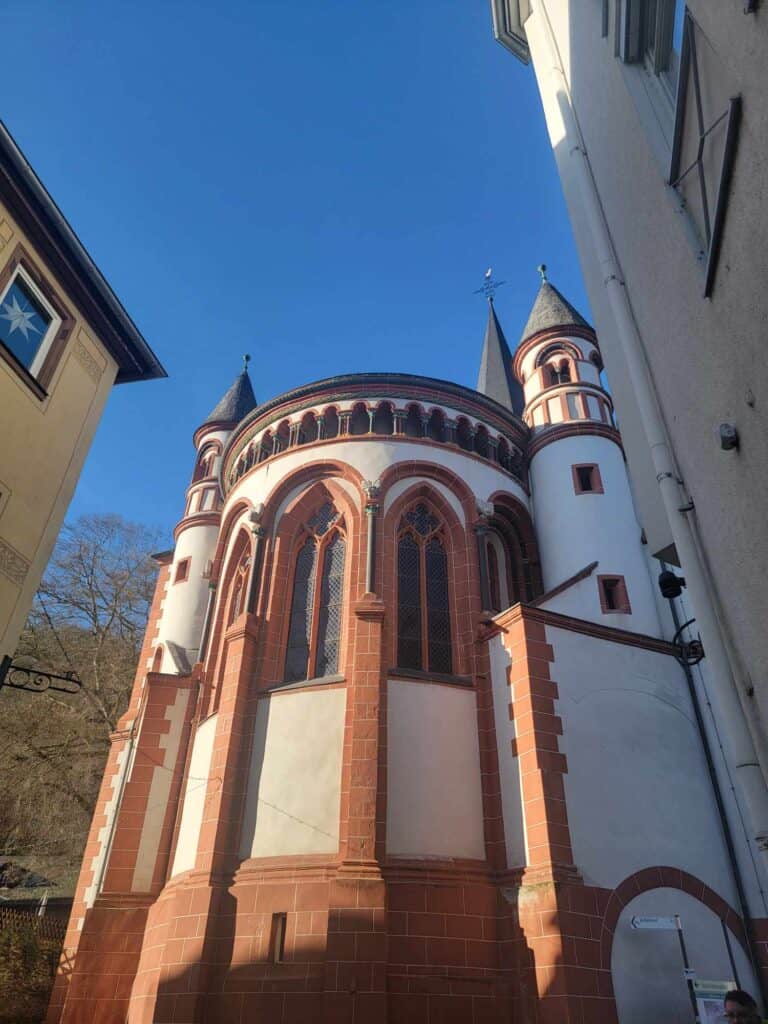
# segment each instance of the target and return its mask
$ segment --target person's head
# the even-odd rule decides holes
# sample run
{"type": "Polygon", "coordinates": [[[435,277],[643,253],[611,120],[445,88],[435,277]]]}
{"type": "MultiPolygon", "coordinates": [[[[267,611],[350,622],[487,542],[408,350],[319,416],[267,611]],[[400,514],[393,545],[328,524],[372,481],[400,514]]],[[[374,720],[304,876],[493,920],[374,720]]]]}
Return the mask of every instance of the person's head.
{"type": "Polygon", "coordinates": [[[760,1017],[755,1000],[746,992],[741,990],[732,990],[726,993],[724,1000],[724,1019],[742,1024],[753,1024],[760,1021],[760,1017]]]}

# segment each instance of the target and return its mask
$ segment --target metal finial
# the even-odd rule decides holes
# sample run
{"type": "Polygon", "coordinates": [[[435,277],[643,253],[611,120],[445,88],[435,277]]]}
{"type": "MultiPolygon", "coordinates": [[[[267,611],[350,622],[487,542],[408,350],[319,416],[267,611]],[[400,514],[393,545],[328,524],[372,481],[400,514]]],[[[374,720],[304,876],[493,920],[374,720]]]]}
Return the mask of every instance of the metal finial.
{"type": "Polygon", "coordinates": [[[475,290],[472,294],[484,294],[488,301],[492,302],[496,290],[506,282],[502,281],[495,281],[492,276],[493,268],[489,267],[486,271],[484,277],[484,282],[481,288],[475,290]]]}
{"type": "Polygon", "coordinates": [[[537,267],[537,269],[541,276],[542,284],[548,282],[547,275],[547,268],[546,264],[542,263],[537,267]]]}
{"type": "Polygon", "coordinates": [[[251,358],[250,354],[243,354],[243,372],[247,373],[248,369],[248,363],[250,362],[251,358]]]}

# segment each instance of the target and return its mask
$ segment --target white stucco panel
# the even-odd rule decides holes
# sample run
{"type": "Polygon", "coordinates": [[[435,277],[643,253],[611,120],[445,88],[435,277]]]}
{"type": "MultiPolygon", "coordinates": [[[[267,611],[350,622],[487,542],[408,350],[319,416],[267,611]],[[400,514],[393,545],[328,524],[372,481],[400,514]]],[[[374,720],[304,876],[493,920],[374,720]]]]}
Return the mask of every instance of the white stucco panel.
{"type": "Polygon", "coordinates": [[[183,807],[171,876],[193,868],[195,863],[208,781],[216,728],[217,717],[215,714],[201,723],[195,734],[184,796],[183,807]]]}
{"type": "Polygon", "coordinates": [[[347,464],[357,470],[363,479],[376,480],[390,467],[402,462],[424,461],[441,465],[457,474],[480,500],[486,500],[495,491],[504,491],[514,495],[527,508],[529,504],[528,497],[523,488],[506,473],[492,463],[468,455],[458,448],[376,437],[325,442],[319,447],[303,445],[255,468],[233,487],[227,499],[227,507],[245,497],[255,505],[262,502],[267,502],[277,486],[287,477],[314,459],[334,460],[347,464]]]}
{"type": "Polygon", "coordinates": [[[612,889],[634,872],[652,865],[674,865],[695,875],[732,903],[735,895],[711,787],[682,669],[671,656],[548,627],[547,638],[555,650],[554,674],[559,690],[558,712],[564,726],[559,748],[567,757],[568,770],[564,780],[574,860],[586,883],[612,889]]]}
{"type": "Polygon", "coordinates": [[[346,706],[346,690],[337,688],[280,693],[260,701],[257,709],[240,853],[243,858],[300,854],[333,853],[338,850],[342,756],[346,706]]]}
{"type": "MultiPolygon", "coordinates": [[[[672,888],[659,888],[640,894],[622,910],[614,935],[611,966],[620,1024],[644,1024],[655,1020],[682,1021],[691,1019],[690,997],[683,973],[679,940],[676,931],[638,930],[631,927],[632,916],[680,916],[689,963],[699,978],[735,981],[723,934],[721,920],[706,906],[688,894],[672,888]]],[[[753,993],[759,992],[753,971],[737,938],[731,934],[730,939],[741,986],[753,993]]]]}
{"type": "Polygon", "coordinates": [[[388,685],[388,720],[387,853],[415,857],[425,856],[485,858],[476,700],[474,691],[445,685],[389,680],[388,685]]]}
{"type": "Polygon", "coordinates": [[[526,853],[524,835],[521,785],[518,759],[513,755],[512,744],[516,734],[514,722],[509,716],[509,708],[513,693],[507,679],[507,668],[510,663],[510,658],[504,647],[501,636],[497,635],[489,641],[494,717],[497,744],[507,866],[512,867],[524,865],[526,861],[526,853]]]}

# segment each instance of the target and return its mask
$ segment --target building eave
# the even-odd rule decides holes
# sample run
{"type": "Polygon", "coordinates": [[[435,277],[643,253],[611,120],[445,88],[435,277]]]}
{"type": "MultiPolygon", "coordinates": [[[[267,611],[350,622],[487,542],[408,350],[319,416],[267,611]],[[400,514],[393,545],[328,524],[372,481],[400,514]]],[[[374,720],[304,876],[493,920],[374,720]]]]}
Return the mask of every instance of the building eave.
{"type": "Polygon", "coordinates": [[[166,371],[123,306],[4,125],[0,121],[0,197],[35,249],[81,312],[118,366],[116,383],[162,378],[167,376],[166,371]]]}

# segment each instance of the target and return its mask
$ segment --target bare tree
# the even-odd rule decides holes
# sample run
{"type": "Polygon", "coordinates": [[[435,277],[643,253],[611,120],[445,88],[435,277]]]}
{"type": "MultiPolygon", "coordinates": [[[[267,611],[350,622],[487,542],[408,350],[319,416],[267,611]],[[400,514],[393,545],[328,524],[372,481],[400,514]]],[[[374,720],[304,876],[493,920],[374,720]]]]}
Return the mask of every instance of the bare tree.
{"type": "Polygon", "coordinates": [[[149,556],[158,543],[156,533],[113,515],[86,516],[64,527],[33,606],[16,654],[41,665],[76,671],[83,683],[82,692],[72,696],[48,693],[35,696],[9,690],[0,691],[0,852],[19,854],[33,848],[39,853],[65,857],[76,864],[82,850],[108,748],[110,734],[128,702],[157,571],[149,556]]]}

